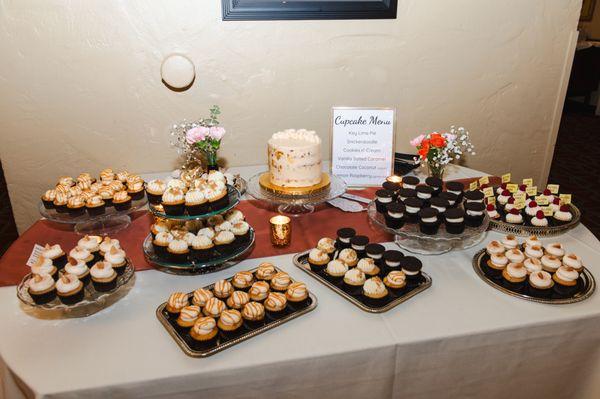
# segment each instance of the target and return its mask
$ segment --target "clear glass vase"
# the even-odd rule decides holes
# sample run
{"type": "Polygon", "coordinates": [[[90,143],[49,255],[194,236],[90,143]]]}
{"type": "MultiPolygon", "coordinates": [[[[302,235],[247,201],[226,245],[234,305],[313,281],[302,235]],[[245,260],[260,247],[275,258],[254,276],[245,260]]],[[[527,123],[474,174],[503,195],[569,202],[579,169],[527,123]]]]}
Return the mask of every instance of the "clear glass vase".
{"type": "Polygon", "coordinates": [[[428,175],[431,177],[436,177],[442,179],[444,175],[445,171],[445,166],[447,165],[442,165],[440,164],[429,161],[427,162],[428,170],[428,175]]]}
{"type": "Polygon", "coordinates": [[[217,151],[205,151],[204,153],[206,161],[207,171],[215,170],[219,169],[217,161],[218,157],[217,156],[217,151]]]}

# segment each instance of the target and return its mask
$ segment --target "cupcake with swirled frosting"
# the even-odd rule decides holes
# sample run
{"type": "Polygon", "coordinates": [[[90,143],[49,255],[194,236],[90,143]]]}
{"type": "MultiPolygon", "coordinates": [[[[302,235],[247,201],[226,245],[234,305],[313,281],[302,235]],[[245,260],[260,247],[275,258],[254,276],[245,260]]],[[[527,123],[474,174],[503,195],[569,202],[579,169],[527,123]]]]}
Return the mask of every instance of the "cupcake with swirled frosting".
{"type": "Polygon", "coordinates": [[[191,255],[192,259],[200,261],[204,261],[212,258],[214,245],[210,238],[204,235],[196,235],[193,239],[191,245],[191,255]]]}
{"type": "Polygon", "coordinates": [[[244,221],[240,221],[233,224],[230,231],[234,234],[236,243],[242,244],[248,242],[250,238],[250,227],[248,223],[244,221]]]}
{"type": "Polygon", "coordinates": [[[289,285],[285,295],[288,302],[300,306],[305,305],[308,298],[308,290],[305,283],[301,282],[294,282],[289,285]]]}
{"type": "Polygon", "coordinates": [[[579,273],[572,267],[563,265],[558,268],[552,277],[555,283],[557,283],[557,289],[560,293],[565,294],[572,292],[572,289],[577,285],[577,281],[579,277],[579,273]]]}
{"type": "Polygon", "coordinates": [[[134,200],[138,200],[144,197],[144,180],[138,175],[134,174],[130,174],[127,178],[127,192],[130,197],[134,200]]]}
{"type": "Polygon", "coordinates": [[[203,307],[205,306],[208,300],[214,297],[213,293],[209,290],[204,288],[199,288],[193,292],[192,301],[193,304],[198,306],[203,307]]]}
{"type": "Polygon", "coordinates": [[[43,204],[46,209],[50,209],[54,208],[54,200],[56,196],[56,190],[52,189],[48,189],[50,190],[45,191],[43,195],[41,197],[43,204]]]}
{"type": "Polygon", "coordinates": [[[168,245],[167,252],[171,260],[176,263],[185,263],[188,259],[189,253],[189,249],[188,245],[186,241],[182,239],[173,239],[168,245]]]}
{"type": "Polygon", "coordinates": [[[210,298],[206,303],[203,309],[203,313],[207,316],[211,317],[218,318],[221,314],[226,308],[225,303],[221,300],[217,298],[210,298]]]}
{"type": "Polygon", "coordinates": [[[342,261],[338,259],[334,259],[328,263],[326,269],[325,267],[325,272],[328,279],[329,280],[335,283],[340,282],[343,278],[345,274],[348,270],[348,266],[342,261]]]}
{"type": "Polygon", "coordinates": [[[200,215],[208,212],[208,201],[202,191],[198,189],[190,189],[185,195],[185,207],[189,215],[200,215]]]}
{"type": "Polygon", "coordinates": [[[221,255],[225,255],[231,253],[234,248],[235,235],[230,231],[219,231],[215,236],[213,241],[216,247],[216,249],[221,255]]]}
{"type": "Polygon", "coordinates": [[[39,305],[45,304],[50,302],[56,298],[56,294],[55,283],[54,279],[48,274],[34,274],[28,281],[28,292],[30,296],[35,303],[39,305]]]}
{"type": "Polygon", "coordinates": [[[573,216],[568,205],[561,205],[559,209],[555,212],[553,216],[553,220],[556,225],[563,225],[568,223],[572,220],[573,216]]]}
{"type": "Polygon", "coordinates": [[[580,272],[583,270],[584,266],[583,267],[582,259],[577,255],[573,253],[569,253],[562,258],[562,261],[565,266],[573,267],[576,271],[580,272]]]}
{"type": "Polygon", "coordinates": [[[90,251],[82,247],[78,246],[76,246],[69,252],[69,256],[77,260],[80,260],[86,263],[91,263],[94,259],[94,255],[92,255],[90,251]]]}
{"type": "Polygon", "coordinates": [[[190,335],[194,340],[203,342],[207,342],[212,340],[216,337],[218,332],[217,323],[214,318],[210,317],[201,317],[196,321],[194,325],[190,331],[190,335]]]}
{"type": "Polygon", "coordinates": [[[310,250],[308,254],[308,262],[309,266],[312,271],[317,272],[323,271],[330,260],[328,253],[323,250],[318,248],[315,248],[310,250]]]}
{"type": "Polygon", "coordinates": [[[103,292],[110,291],[116,288],[117,278],[117,274],[110,263],[100,261],[95,264],[90,269],[90,273],[93,285],[96,290],[103,292]]]}
{"type": "Polygon", "coordinates": [[[201,315],[201,310],[199,306],[195,305],[189,305],[184,307],[180,310],[179,315],[176,322],[180,327],[187,328],[192,327],[196,322],[201,315]]]}
{"type": "Polygon", "coordinates": [[[85,284],[89,283],[90,279],[90,273],[89,268],[86,263],[80,260],[77,260],[73,258],[69,258],[68,262],[65,266],[64,271],[65,273],[72,274],[78,277],[80,281],[81,281],[85,284]]]}
{"type": "Polygon", "coordinates": [[[146,194],[150,203],[155,205],[160,204],[163,194],[167,188],[166,183],[162,180],[156,179],[146,183],[146,194]]]}
{"type": "Polygon", "coordinates": [[[264,301],[268,295],[270,291],[270,284],[266,281],[258,281],[253,283],[248,292],[251,300],[258,302],[264,301]]]}
{"type": "Polygon", "coordinates": [[[338,256],[338,259],[345,263],[348,267],[352,267],[356,266],[358,261],[358,257],[357,253],[354,249],[350,248],[346,248],[341,250],[338,256]]]}
{"type": "Polygon", "coordinates": [[[406,286],[406,278],[405,274],[401,271],[390,271],[386,277],[384,277],[383,282],[389,289],[396,293],[400,293],[406,286]]]}
{"type": "Polygon", "coordinates": [[[331,238],[327,237],[323,237],[318,241],[317,245],[317,249],[319,249],[330,255],[334,253],[336,249],[335,244],[335,240],[331,238]]]}
{"type": "Polygon", "coordinates": [[[543,296],[550,293],[550,289],[554,286],[554,282],[549,272],[543,271],[538,271],[530,274],[528,279],[529,283],[529,289],[532,294],[539,296],[543,296]]]}
{"type": "Polygon", "coordinates": [[[119,275],[124,273],[127,264],[126,255],[125,251],[119,248],[113,246],[104,256],[104,260],[112,265],[113,268],[119,275]]]}
{"type": "Polygon", "coordinates": [[[115,193],[112,200],[113,205],[117,211],[124,211],[131,208],[133,198],[125,191],[120,191],[116,193],[115,193]]]}
{"type": "Polygon", "coordinates": [[[100,243],[102,242],[102,238],[100,236],[90,235],[86,235],[78,241],[77,246],[85,249],[89,251],[94,257],[96,261],[100,259],[100,243]]]}
{"type": "Polygon", "coordinates": [[[83,300],[84,296],[84,285],[78,278],[78,277],[72,274],[65,273],[60,276],[55,285],[57,294],[61,302],[68,305],[77,303],[83,300]]]}
{"type": "Polygon", "coordinates": [[[283,292],[286,291],[291,281],[290,276],[285,272],[277,272],[273,277],[271,280],[270,285],[271,289],[277,291],[283,292]]]}
{"type": "Polygon", "coordinates": [[[153,248],[154,252],[159,258],[166,259],[168,255],[167,250],[170,242],[174,239],[173,235],[169,232],[165,231],[160,231],[155,237],[153,241],[153,248]]]}
{"type": "Polygon", "coordinates": [[[214,294],[217,298],[224,299],[228,298],[234,290],[234,288],[232,284],[227,280],[222,279],[222,280],[217,281],[214,285],[213,290],[214,294]]]}
{"type": "Polygon", "coordinates": [[[53,263],[51,259],[40,256],[36,261],[31,267],[31,271],[33,274],[42,275],[48,274],[52,278],[55,280],[58,278],[58,269],[53,263]]]}
{"type": "Polygon", "coordinates": [[[162,205],[164,210],[167,215],[175,216],[179,216],[184,214],[185,208],[185,198],[184,194],[182,190],[178,188],[169,188],[162,194],[162,205]]]}
{"type": "Polygon", "coordinates": [[[257,279],[259,280],[270,281],[277,272],[274,265],[272,263],[268,262],[262,262],[258,267],[255,273],[257,279]]]}
{"type": "Polygon", "coordinates": [[[55,244],[51,246],[49,244],[45,244],[44,248],[41,254],[42,257],[47,258],[51,260],[54,266],[59,270],[63,268],[67,261],[67,257],[65,253],[59,244],[55,244]]]}
{"type": "Polygon", "coordinates": [[[510,288],[521,288],[528,275],[525,266],[521,263],[510,263],[502,272],[502,277],[504,278],[503,283],[510,288]]]}
{"type": "Polygon", "coordinates": [[[357,268],[361,270],[364,274],[370,277],[376,276],[380,272],[380,268],[376,265],[374,260],[370,258],[364,258],[359,261],[358,260],[357,268]]]}
{"type": "Polygon", "coordinates": [[[234,275],[231,281],[232,285],[238,290],[246,291],[250,288],[254,281],[254,276],[252,272],[248,271],[240,271],[234,275]]]}
{"type": "Polygon", "coordinates": [[[243,318],[250,327],[258,327],[264,323],[265,311],[263,304],[256,302],[250,302],[245,304],[243,308],[241,313],[243,318]]]}
{"type": "Polygon", "coordinates": [[[388,295],[388,291],[385,285],[379,277],[373,277],[366,280],[363,286],[363,294],[372,300],[378,301],[383,299],[388,295]]]}
{"type": "Polygon", "coordinates": [[[97,216],[105,213],[105,210],[106,204],[102,197],[98,195],[95,195],[87,200],[86,203],[86,208],[88,213],[92,216],[97,216]]]}
{"type": "Polygon", "coordinates": [[[264,306],[268,314],[272,317],[276,318],[280,316],[285,309],[287,305],[287,301],[286,297],[283,293],[277,292],[271,292],[268,296],[264,302],[264,306]]]}
{"type": "Polygon", "coordinates": [[[222,312],[217,322],[218,328],[222,330],[225,335],[231,335],[242,326],[242,318],[241,314],[238,310],[234,309],[227,309],[222,312]]]}
{"type": "Polygon", "coordinates": [[[357,267],[348,270],[345,274],[343,279],[345,290],[354,295],[361,293],[363,285],[366,279],[365,273],[357,267]]]}
{"type": "Polygon", "coordinates": [[[227,307],[235,309],[240,310],[244,305],[250,301],[250,298],[247,292],[241,291],[234,291],[229,297],[226,301],[227,307]]]}
{"type": "Polygon", "coordinates": [[[234,209],[229,211],[225,214],[225,220],[228,221],[233,224],[246,220],[244,215],[241,211],[237,209],[234,209]]]}

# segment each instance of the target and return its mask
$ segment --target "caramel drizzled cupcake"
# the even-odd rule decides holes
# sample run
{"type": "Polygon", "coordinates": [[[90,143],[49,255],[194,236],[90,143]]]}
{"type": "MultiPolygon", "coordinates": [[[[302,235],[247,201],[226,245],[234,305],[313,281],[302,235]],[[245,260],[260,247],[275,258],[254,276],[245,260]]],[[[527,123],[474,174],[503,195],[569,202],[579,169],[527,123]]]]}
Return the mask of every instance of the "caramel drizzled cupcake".
{"type": "Polygon", "coordinates": [[[264,303],[264,306],[268,315],[273,318],[277,318],[281,316],[286,307],[287,303],[286,297],[283,293],[277,292],[271,292],[268,296],[264,303]]]}
{"type": "Polygon", "coordinates": [[[398,294],[402,292],[406,286],[406,278],[405,274],[401,271],[390,271],[386,277],[384,277],[383,282],[385,286],[395,293],[398,294]]]}
{"type": "Polygon", "coordinates": [[[111,206],[113,203],[113,197],[115,193],[115,189],[114,191],[110,186],[103,186],[97,191],[97,195],[99,195],[102,199],[105,202],[106,206],[111,206]]]}
{"type": "Polygon", "coordinates": [[[226,308],[225,303],[217,298],[210,298],[206,303],[203,309],[203,313],[207,316],[211,317],[218,318],[221,314],[226,308]]]}
{"type": "Polygon", "coordinates": [[[253,283],[251,287],[248,292],[251,300],[258,302],[264,301],[267,297],[269,293],[270,289],[269,283],[265,281],[258,281],[253,283]]]}
{"type": "Polygon", "coordinates": [[[242,315],[243,319],[244,319],[250,328],[258,327],[264,323],[265,311],[263,304],[256,302],[250,302],[243,306],[242,315]]]}
{"type": "Polygon", "coordinates": [[[232,336],[242,325],[242,318],[241,314],[238,310],[234,309],[227,309],[222,312],[218,320],[217,325],[219,329],[221,329],[226,336],[232,336]]]}
{"type": "Polygon", "coordinates": [[[249,297],[248,293],[247,293],[243,291],[234,291],[227,299],[226,303],[229,308],[237,309],[241,309],[244,305],[250,301],[250,297],[249,297]]]}
{"type": "Polygon", "coordinates": [[[127,177],[127,192],[130,197],[134,200],[138,200],[144,197],[144,180],[138,175],[132,174],[127,177]]]}
{"type": "Polygon", "coordinates": [[[188,295],[181,292],[175,292],[170,295],[167,301],[165,309],[171,314],[178,315],[183,308],[189,305],[188,295]]]}
{"type": "Polygon", "coordinates": [[[179,326],[184,328],[188,328],[192,327],[201,315],[201,311],[199,306],[195,305],[189,305],[184,307],[180,310],[179,315],[176,322],[179,326]]]}
{"type": "Polygon", "coordinates": [[[87,200],[86,203],[86,208],[88,212],[91,216],[97,216],[105,213],[105,203],[100,195],[95,195],[87,200]]]}
{"type": "Polygon", "coordinates": [[[86,209],[85,204],[85,199],[81,195],[77,195],[72,197],[68,199],[67,204],[67,208],[70,215],[74,217],[80,216],[84,214],[86,209]]]}
{"type": "Polygon", "coordinates": [[[193,292],[192,301],[193,304],[198,306],[203,307],[205,306],[208,300],[214,297],[212,291],[203,288],[199,288],[193,292]]]}
{"type": "Polygon", "coordinates": [[[285,295],[288,302],[298,307],[302,307],[307,304],[308,294],[308,290],[305,283],[299,282],[294,282],[289,285],[285,295]]]}
{"type": "Polygon", "coordinates": [[[113,205],[117,211],[124,211],[131,208],[132,201],[132,197],[125,191],[120,191],[116,193],[115,193],[112,200],[113,205]]]}
{"type": "Polygon", "coordinates": [[[203,342],[207,342],[213,340],[217,335],[218,331],[217,324],[214,318],[210,317],[200,317],[195,323],[190,331],[190,335],[194,340],[203,342]]]}
{"type": "Polygon", "coordinates": [[[63,192],[62,192],[57,189],[53,204],[54,209],[59,213],[64,213],[68,211],[67,205],[68,201],[68,197],[67,193],[63,192]]]}
{"type": "Polygon", "coordinates": [[[257,279],[260,280],[266,281],[270,281],[276,273],[276,270],[273,264],[269,262],[262,262],[257,269],[255,274],[257,279]]]}
{"type": "Polygon", "coordinates": [[[270,285],[273,290],[282,292],[286,291],[291,281],[290,276],[285,272],[279,272],[274,275],[272,279],[270,285]]]}
{"type": "Polygon", "coordinates": [[[242,271],[235,274],[231,281],[232,284],[236,289],[244,291],[248,290],[254,282],[254,276],[251,272],[247,271],[242,271]]]}
{"type": "Polygon", "coordinates": [[[42,196],[41,199],[45,208],[48,209],[53,209],[54,207],[54,201],[56,197],[56,190],[52,189],[48,189],[42,196]]]}
{"type": "Polygon", "coordinates": [[[39,305],[45,304],[50,302],[56,298],[56,294],[55,283],[54,279],[48,274],[34,274],[32,278],[28,282],[28,292],[30,296],[35,303],[39,305]]]}
{"type": "Polygon", "coordinates": [[[234,288],[230,282],[226,280],[223,280],[225,279],[217,281],[214,285],[213,290],[215,297],[222,299],[226,299],[227,298],[231,295],[234,290],[234,288]]]}

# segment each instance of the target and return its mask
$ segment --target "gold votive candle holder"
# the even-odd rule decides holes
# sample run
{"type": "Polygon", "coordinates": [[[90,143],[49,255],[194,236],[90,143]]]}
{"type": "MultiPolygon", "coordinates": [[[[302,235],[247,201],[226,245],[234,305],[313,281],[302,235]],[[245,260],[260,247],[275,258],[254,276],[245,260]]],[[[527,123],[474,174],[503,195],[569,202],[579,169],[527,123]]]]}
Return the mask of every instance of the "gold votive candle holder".
{"type": "Polygon", "coordinates": [[[291,220],[288,216],[278,215],[270,218],[270,231],[271,241],[274,246],[281,247],[289,245],[291,242],[291,220]]]}

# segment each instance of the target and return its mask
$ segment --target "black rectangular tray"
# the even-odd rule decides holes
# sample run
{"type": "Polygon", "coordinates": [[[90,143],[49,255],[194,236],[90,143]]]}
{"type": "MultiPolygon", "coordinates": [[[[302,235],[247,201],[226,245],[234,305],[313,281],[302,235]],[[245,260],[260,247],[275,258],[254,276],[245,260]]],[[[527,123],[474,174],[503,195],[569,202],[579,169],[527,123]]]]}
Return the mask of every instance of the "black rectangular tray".
{"type": "MultiPolygon", "coordinates": [[[[166,310],[166,302],[162,303],[156,310],[156,315],[158,319],[186,355],[193,357],[208,357],[264,332],[274,328],[315,309],[317,305],[317,299],[309,290],[309,296],[307,301],[304,305],[299,305],[288,303],[285,309],[279,317],[275,318],[271,318],[265,314],[265,321],[263,325],[256,327],[251,327],[244,322],[235,335],[226,335],[219,331],[216,342],[206,343],[195,341],[189,334],[189,328],[182,328],[176,322],[177,318],[169,314],[166,310]]],[[[212,290],[214,283],[201,288],[212,290]]],[[[187,294],[191,300],[193,292],[187,294]]],[[[277,273],[283,270],[276,268],[277,273]]],[[[254,273],[256,269],[249,270],[254,273]]],[[[291,282],[296,281],[291,278],[291,282]]],[[[233,276],[227,279],[230,280],[233,276]]]]}

